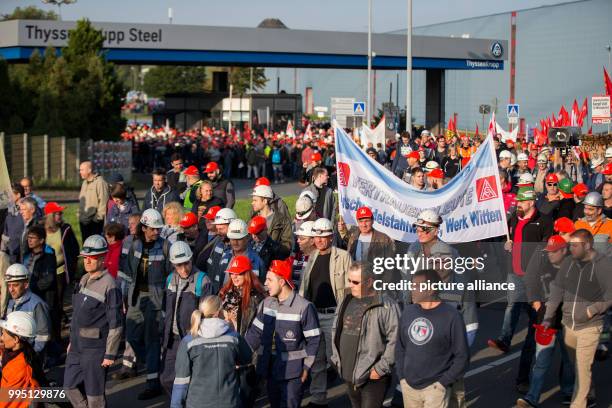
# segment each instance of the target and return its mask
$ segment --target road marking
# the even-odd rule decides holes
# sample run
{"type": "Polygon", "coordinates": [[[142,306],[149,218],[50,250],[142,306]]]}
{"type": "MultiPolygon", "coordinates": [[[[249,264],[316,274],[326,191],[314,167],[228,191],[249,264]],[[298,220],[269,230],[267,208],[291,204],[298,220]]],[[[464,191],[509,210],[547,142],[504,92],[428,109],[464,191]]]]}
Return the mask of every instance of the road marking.
{"type": "Polygon", "coordinates": [[[521,350],[504,357],[496,360],[490,363],[473,369],[469,371],[465,374],[464,378],[468,378],[474,375],[476,375],[494,368],[498,366],[502,365],[519,357],[521,353],[521,350]]]}

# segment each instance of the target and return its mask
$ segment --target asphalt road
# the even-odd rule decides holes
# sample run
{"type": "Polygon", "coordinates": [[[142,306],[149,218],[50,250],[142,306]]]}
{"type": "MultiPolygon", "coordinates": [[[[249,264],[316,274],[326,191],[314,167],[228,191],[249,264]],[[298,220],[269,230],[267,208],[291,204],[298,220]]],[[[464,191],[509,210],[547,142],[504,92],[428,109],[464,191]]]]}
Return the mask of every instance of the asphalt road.
{"type": "MultiPolygon", "coordinates": [[[[525,334],[526,317],[522,316],[510,353],[503,354],[487,347],[486,339],[496,337],[502,325],[504,303],[496,303],[482,306],[479,310],[480,329],[472,350],[471,364],[466,375],[466,395],[468,406],[476,408],[505,407],[513,407],[519,395],[515,389],[515,379],[518,368],[518,359],[525,334]]],[[[144,389],[145,377],[141,367],[141,376],[121,382],[108,381],[107,386],[107,402],[110,407],[150,408],[168,406],[169,400],[166,396],[148,401],[137,401],[137,394],[144,389]]],[[[593,369],[593,376],[596,392],[598,407],[612,407],[612,388],[609,383],[612,376],[612,358],[604,362],[595,362],[593,369]]],[[[557,378],[559,360],[557,352],[554,364],[549,373],[542,397],[541,408],[562,407],[557,378]]],[[[329,389],[330,408],[351,407],[345,393],[345,386],[338,382],[329,389]]],[[[63,367],[53,371],[51,377],[61,381],[63,367]]],[[[257,402],[257,407],[269,407],[264,396],[257,402]]],[[[309,400],[305,398],[303,405],[307,404],[309,400]]]]}

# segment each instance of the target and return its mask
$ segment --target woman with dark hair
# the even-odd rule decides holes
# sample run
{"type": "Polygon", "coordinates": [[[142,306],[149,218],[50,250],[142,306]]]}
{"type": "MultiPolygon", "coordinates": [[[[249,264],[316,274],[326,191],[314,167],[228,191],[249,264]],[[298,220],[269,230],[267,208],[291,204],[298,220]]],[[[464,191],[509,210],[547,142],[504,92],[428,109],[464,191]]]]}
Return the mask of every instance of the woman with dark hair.
{"type": "MultiPolygon", "coordinates": [[[[1,360],[2,364],[2,378],[0,384],[0,389],[37,389],[48,384],[39,358],[30,342],[36,335],[36,324],[32,316],[28,312],[17,311],[9,314],[6,320],[0,320],[1,336],[3,347],[1,360]]],[[[2,407],[19,408],[25,408],[30,407],[31,401],[26,399],[3,403],[2,407]]]]}
{"type": "Polygon", "coordinates": [[[127,199],[127,191],[124,185],[118,183],[113,186],[110,196],[114,204],[107,212],[105,223],[107,224],[114,223],[119,223],[123,225],[126,231],[128,230],[129,226],[128,220],[130,215],[138,212],[139,211],[136,205],[131,201],[127,199]]]}
{"type": "MultiPolygon", "coordinates": [[[[230,262],[227,271],[230,275],[228,282],[220,289],[219,296],[222,301],[222,308],[226,319],[240,335],[244,336],[257,314],[258,305],[265,297],[265,291],[259,280],[252,271],[253,267],[248,257],[244,256],[236,256],[230,262]]],[[[240,381],[241,398],[245,406],[253,406],[257,395],[257,379],[254,365],[250,365],[241,372],[240,381]]]]}

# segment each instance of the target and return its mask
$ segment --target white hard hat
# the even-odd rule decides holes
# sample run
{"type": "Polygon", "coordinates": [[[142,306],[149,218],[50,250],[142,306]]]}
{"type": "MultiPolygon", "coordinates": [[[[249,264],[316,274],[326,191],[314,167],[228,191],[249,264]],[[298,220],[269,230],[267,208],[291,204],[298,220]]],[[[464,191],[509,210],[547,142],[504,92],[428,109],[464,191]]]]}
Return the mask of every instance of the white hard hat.
{"type": "Polygon", "coordinates": [[[182,241],[175,241],[171,246],[169,252],[170,262],[173,264],[179,264],[184,263],[192,259],[193,254],[191,248],[186,242],[182,241]]]}
{"type": "Polygon", "coordinates": [[[259,185],[254,188],[252,193],[251,195],[270,199],[273,198],[273,192],[271,187],[266,185],[259,185]]]}
{"type": "Polygon", "coordinates": [[[528,161],[529,159],[527,154],[525,153],[519,153],[517,156],[517,160],[520,161],[528,161]]]}
{"type": "Polygon", "coordinates": [[[427,227],[438,226],[442,223],[442,219],[435,211],[428,209],[423,211],[417,216],[417,221],[413,226],[422,226],[427,227]]]}
{"type": "Polygon", "coordinates": [[[434,169],[440,167],[438,163],[434,161],[428,161],[425,166],[425,169],[428,173],[429,172],[434,169]]]}
{"type": "Polygon", "coordinates": [[[83,244],[83,247],[80,253],[81,256],[92,256],[104,254],[108,252],[108,246],[105,238],[100,235],[92,235],[87,238],[83,244]]]}
{"type": "Polygon", "coordinates": [[[310,197],[305,194],[297,199],[296,204],[296,218],[300,220],[304,219],[310,216],[313,210],[314,204],[310,197]]]}
{"type": "Polygon", "coordinates": [[[313,203],[316,202],[317,199],[316,194],[309,190],[305,190],[301,192],[299,198],[304,197],[304,196],[310,198],[313,203]]]}
{"type": "Polygon", "coordinates": [[[517,162],[517,158],[515,154],[513,153],[511,153],[511,159],[510,157],[511,162],[511,166],[514,166],[517,162]]]}
{"type": "Polygon", "coordinates": [[[36,323],[33,317],[29,313],[21,311],[14,311],[16,312],[9,313],[6,320],[0,320],[0,328],[5,330],[20,337],[28,338],[32,338],[36,336],[36,323]]]}
{"type": "Polygon", "coordinates": [[[318,218],[314,223],[312,229],[314,236],[321,237],[331,236],[333,233],[333,226],[330,220],[325,218],[318,218]]]}
{"type": "Polygon", "coordinates": [[[500,160],[505,159],[510,159],[512,158],[512,154],[511,152],[507,150],[504,150],[500,152],[499,157],[500,160]]]}
{"type": "Polygon", "coordinates": [[[520,175],[517,185],[523,185],[534,184],[535,181],[533,176],[531,173],[527,172],[520,175]]]}
{"type": "Polygon", "coordinates": [[[594,191],[587,194],[585,198],[582,203],[585,205],[587,205],[595,207],[603,207],[604,203],[602,195],[599,193],[594,191]]]}
{"type": "Polygon", "coordinates": [[[215,225],[225,224],[229,224],[232,220],[237,218],[236,214],[232,209],[228,208],[221,208],[223,209],[219,210],[215,216],[214,220],[212,224],[215,225]]]}
{"type": "Polygon", "coordinates": [[[315,223],[314,221],[306,221],[302,223],[301,224],[295,233],[295,235],[300,236],[310,237],[314,237],[315,235],[313,231],[313,227],[315,223]]]}
{"type": "Polygon", "coordinates": [[[591,161],[591,168],[594,169],[599,166],[603,164],[604,163],[604,159],[599,157],[595,158],[594,157],[591,161]]]}
{"type": "Polygon", "coordinates": [[[227,238],[232,239],[242,239],[248,235],[248,229],[247,224],[242,220],[238,218],[231,220],[228,227],[227,238]]]}
{"type": "Polygon", "coordinates": [[[607,147],[607,148],[605,152],[605,158],[612,158],[612,146],[611,146],[607,147]]]}
{"type": "Polygon", "coordinates": [[[155,209],[151,208],[144,211],[141,217],[140,222],[144,225],[150,228],[158,228],[160,229],[164,227],[164,223],[161,214],[155,209]]]}
{"type": "Polygon", "coordinates": [[[423,131],[422,129],[421,135],[426,136],[430,135],[432,133],[429,130],[425,129],[423,131]]]}
{"type": "Polygon", "coordinates": [[[545,154],[542,153],[537,156],[537,162],[542,163],[548,163],[548,156],[545,154]]]}
{"type": "Polygon", "coordinates": [[[10,282],[21,281],[29,279],[29,272],[27,268],[23,265],[18,263],[16,263],[9,266],[5,272],[5,276],[6,282],[10,282]]]}

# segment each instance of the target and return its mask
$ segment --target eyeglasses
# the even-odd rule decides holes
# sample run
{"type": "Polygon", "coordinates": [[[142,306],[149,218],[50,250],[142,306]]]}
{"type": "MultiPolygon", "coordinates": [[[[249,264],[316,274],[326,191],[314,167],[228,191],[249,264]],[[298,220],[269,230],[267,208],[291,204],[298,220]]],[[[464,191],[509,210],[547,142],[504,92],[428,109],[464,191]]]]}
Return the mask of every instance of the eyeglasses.
{"type": "Polygon", "coordinates": [[[555,183],[546,183],[547,186],[551,187],[555,187],[559,184],[555,183]]]}
{"type": "Polygon", "coordinates": [[[356,281],[352,280],[349,279],[349,283],[355,285],[360,285],[361,283],[360,281],[356,281]]]}
{"type": "Polygon", "coordinates": [[[428,233],[432,232],[435,228],[433,227],[417,226],[417,231],[422,231],[420,232],[428,233]]]}

